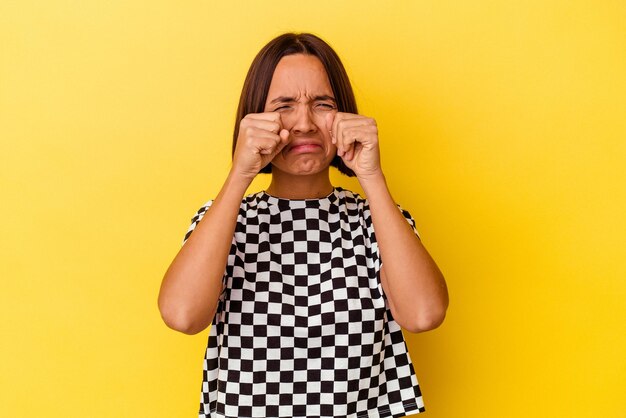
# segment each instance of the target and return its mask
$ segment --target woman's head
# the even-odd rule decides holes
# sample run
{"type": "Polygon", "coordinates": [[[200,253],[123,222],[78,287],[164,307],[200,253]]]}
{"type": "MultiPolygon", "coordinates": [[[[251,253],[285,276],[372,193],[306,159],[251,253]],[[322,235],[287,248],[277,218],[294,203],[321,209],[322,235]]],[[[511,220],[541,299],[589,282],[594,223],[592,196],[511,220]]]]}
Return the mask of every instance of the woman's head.
{"type": "MultiPolygon", "coordinates": [[[[256,56],[248,72],[242,91],[238,108],[233,139],[233,154],[235,149],[239,131],[239,126],[241,119],[250,113],[260,113],[265,111],[267,98],[271,83],[276,67],[282,58],[289,55],[302,54],[315,56],[322,64],[326,72],[336,104],[337,111],[349,113],[358,113],[356,103],[350,82],[346,72],[338,56],[330,46],[315,35],[306,33],[300,34],[288,33],[279,36],[268,43],[256,56]]],[[[336,156],[330,164],[349,176],[353,176],[354,172],[345,166],[340,158],[336,156]]],[[[262,169],[261,173],[271,173],[271,164],[262,169]]]]}

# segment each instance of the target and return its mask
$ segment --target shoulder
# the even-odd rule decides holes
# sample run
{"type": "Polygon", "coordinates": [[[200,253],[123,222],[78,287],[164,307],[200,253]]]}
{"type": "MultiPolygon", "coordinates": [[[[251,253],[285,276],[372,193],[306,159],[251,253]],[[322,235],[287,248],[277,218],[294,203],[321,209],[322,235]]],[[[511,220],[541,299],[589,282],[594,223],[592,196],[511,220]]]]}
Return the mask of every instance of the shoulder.
{"type": "Polygon", "coordinates": [[[336,187],[338,200],[336,203],[340,205],[345,205],[349,208],[352,207],[365,208],[369,208],[369,203],[366,197],[362,196],[359,194],[350,190],[336,187]]]}
{"type": "MultiPolygon", "coordinates": [[[[337,188],[338,192],[339,200],[338,204],[340,205],[345,204],[347,210],[350,211],[351,209],[357,212],[359,216],[365,220],[365,223],[368,228],[373,228],[373,224],[371,222],[370,204],[367,198],[357,193],[347,189],[337,188]]],[[[410,212],[404,207],[396,203],[398,209],[409,224],[417,236],[421,237],[417,229],[415,221],[410,212]]]]}
{"type": "MultiPolygon", "coordinates": [[[[241,223],[241,217],[246,215],[250,210],[255,210],[259,207],[259,203],[263,201],[262,196],[264,192],[258,192],[256,193],[249,194],[243,197],[240,206],[238,223],[241,223]]],[[[196,227],[213,204],[215,199],[210,199],[199,208],[191,218],[191,223],[183,239],[182,244],[183,246],[196,227]]]]}
{"type": "Polygon", "coordinates": [[[353,191],[341,188],[337,188],[337,194],[338,200],[334,202],[337,206],[336,211],[341,214],[342,219],[352,225],[360,225],[368,235],[371,234],[372,222],[370,207],[369,202],[367,198],[353,191]]]}
{"type": "MultiPolygon", "coordinates": [[[[252,193],[247,195],[242,198],[240,206],[241,208],[248,207],[254,207],[258,205],[263,199],[262,198],[263,192],[252,193]]],[[[199,208],[194,216],[194,217],[201,216],[211,207],[215,199],[210,199],[199,208]]]]}

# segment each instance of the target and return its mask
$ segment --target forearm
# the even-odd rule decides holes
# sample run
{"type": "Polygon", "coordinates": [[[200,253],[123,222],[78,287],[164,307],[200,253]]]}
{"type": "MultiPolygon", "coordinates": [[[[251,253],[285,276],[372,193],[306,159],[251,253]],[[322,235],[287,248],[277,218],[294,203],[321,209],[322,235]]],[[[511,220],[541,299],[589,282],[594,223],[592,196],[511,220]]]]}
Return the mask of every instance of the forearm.
{"type": "Polygon", "coordinates": [[[231,246],[241,202],[250,181],[236,176],[231,173],[211,206],[180,250],[169,267],[163,279],[158,302],[162,317],[169,327],[185,333],[194,334],[206,328],[211,322],[217,306],[218,300],[223,288],[222,281],[231,246]]]}
{"type": "Polygon", "coordinates": [[[360,182],[367,196],[383,266],[381,270],[381,279],[384,291],[390,304],[394,317],[398,323],[406,329],[413,332],[426,331],[439,325],[443,319],[448,305],[448,296],[446,284],[441,272],[394,202],[387,187],[384,176],[381,174],[360,182]]]}

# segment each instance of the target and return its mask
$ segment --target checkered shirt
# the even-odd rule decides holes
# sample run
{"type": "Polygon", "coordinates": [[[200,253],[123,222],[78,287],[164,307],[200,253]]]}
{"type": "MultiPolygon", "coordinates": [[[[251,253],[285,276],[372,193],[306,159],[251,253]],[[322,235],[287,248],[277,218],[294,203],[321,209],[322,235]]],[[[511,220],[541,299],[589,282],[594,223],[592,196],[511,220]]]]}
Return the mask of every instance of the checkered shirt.
{"type": "MultiPolygon", "coordinates": [[[[274,197],[263,192],[246,196],[242,202],[223,280],[224,286],[210,330],[204,362],[199,418],[304,417],[347,417],[354,418],[397,417],[424,412],[424,406],[420,389],[401,329],[393,318],[379,278],[381,262],[367,200],[347,190],[335,188],[331,194],[321,199],[291,200],[274,197]]],[[[212,203],[208,201],[197,213],[183,241],[183,245],[212,203]]],[[[414,221],[408,212],[399,208],[417,235],[414,221]]]]}

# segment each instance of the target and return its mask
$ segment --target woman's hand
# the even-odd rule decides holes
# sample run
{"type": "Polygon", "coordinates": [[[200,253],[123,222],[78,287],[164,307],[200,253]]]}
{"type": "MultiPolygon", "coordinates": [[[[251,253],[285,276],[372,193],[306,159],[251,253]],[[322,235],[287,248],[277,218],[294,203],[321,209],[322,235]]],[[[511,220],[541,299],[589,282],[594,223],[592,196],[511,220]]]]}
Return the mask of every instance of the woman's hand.
{"type": "Polygon", "coordinates": [[[281,151],[288,142],[289,138],[289,131],[283,128],[279,112],[266,112],[264,113],[248,114],[240,122],[239,130],[236,147],[233,160],[233,166],[232,170],[237,174],[251,180],[281,151]]]}
{"type": "Polygon", "coordinates": [[[380,163],[380,154],[378,140],[378,132],[376,122],[374,119],[355,114],[337,112],[332,120],[329,116],[327,125],[331,133],[332,141],[337,147],[337,155],[341,157],[347,167],[353,170],[359,180],[363,180],[373,176],[382,174],[380,163]]]}

